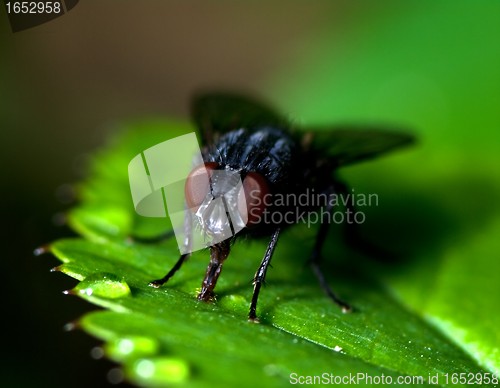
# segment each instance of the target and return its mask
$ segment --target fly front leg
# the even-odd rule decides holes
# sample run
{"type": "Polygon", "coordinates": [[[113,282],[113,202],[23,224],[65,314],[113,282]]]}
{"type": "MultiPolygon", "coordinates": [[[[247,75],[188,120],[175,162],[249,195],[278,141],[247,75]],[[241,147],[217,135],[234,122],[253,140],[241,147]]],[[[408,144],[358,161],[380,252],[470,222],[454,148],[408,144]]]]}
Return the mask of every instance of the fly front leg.
{"type": "Polygon", "coordinates": [[[202,283],[201,291],[198,295],[198,300],[209,301],[214,298],[214,293],[213,291],[216,285],[217,281],[222,269],[222,264],[227,258],[230,252],[230,243],[228,239],[222,242],[217,244],[210,247],[210,260],[205,277],[202,283]]]}
{"type": "Polygon", "coordinates": [[[263,259],[254,277],[253,284],[254,288],[248,319],[251,321],[258,322],[256,311],[259,293],[262,285],[264,283],[266,274],[276,245],[279,237],[280,230],[278,227],[273,233],[267,249],[263,259]]]}
{"type": "Polygon", "coordinates": [[[185,253],[187,254],[182,254],[176,263],[172,268],[163,278],[151,281],[148,285],[155,288],[159,288],[160,287],[168,281],[181,267],[184,262],[189,258],[190,254],[191,253],[185,253]]]}
{"type": "MultiPolygon", "coordinates": [[[[192,240],[192,217],[190,212],[186,211],[185,215],[184,224],[184,233],[183,252],[176,263],[165,276],[160,279],[154,280],[149,283],[149,286],[156,288],[160,287],[168,281],[181,267],[184,262],[189,258],[191,254],[192,240]]],[[[171,235],[175,234],[172,230],[171,235]]]]}

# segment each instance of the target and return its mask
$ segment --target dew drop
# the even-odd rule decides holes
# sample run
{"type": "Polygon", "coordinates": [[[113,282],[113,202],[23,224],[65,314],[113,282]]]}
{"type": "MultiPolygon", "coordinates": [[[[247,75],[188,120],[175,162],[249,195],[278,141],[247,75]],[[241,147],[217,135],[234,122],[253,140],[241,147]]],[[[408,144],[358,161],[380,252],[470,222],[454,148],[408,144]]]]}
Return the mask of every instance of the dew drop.
{"type": "Polygon", "coordinates": [[[130,288],[124,280],[115,275],[99,273],[101,274],[92,274],[79,283],[72,292],[84,296],[94,296],[114,299],[128,296],[131,292],[130,288]]]}
{"type": "Polygon", "coordinates": [[[133,363],[130,373],[133,379],[144,385],[162,385],[180,383],[185,382],[189,377],[190,373],[188,364],[183,360],[167,357],[158,357],[154,358],[142,358],[133,363]]]}
{"type": "Polygon", "coordinates": [[[112,368],[107,374],[107,379],[109,383],[114,385],[121,384],[124,380],[124,376],[123,371],[119,368],[112,368]]]}
{"type": "Polygon", "coordinates": [[[269,376],[274,376],[279,374],[279,369],[276,365],[272,364],[269,364],[264,366],[264,373],[269,376]]]}
{"type": "Polygon", "coordinates": [[[102,358],[104,355],[104,351],[102,347],[100,346],[96,346],[91,349],[90,354],[92,358],[97,360],[102,358]]]}
{"type": "Polygon", "coordinates": [[[73,322],[68,322],[70,323],[66,323],[63,327],[63,330],[68,332],[71,331],[75,330],[78,326],[77,323],[73,322]]]}
{"type": "Polygon", "coordinates": [[[50,250],[50,246],[48,245],[44,245],[37,248],[33,251],[33,253],[35,256],[39,256],[49,252],[50,250]]]}
{"type": "Polygon", "coordinates": [[[240,295],[236,294],[232,294],[220,299],[219,301],[219,305],[225,307],[226,307],[232,310],[238,309],[242,309],[246,311],[248,302],[247,302],[246,298],[240,295]]]}
{"type": "Polygon", "coordinates": [[[155,355],[159,349],[159,345],[157,341],[149,337],[141,336],[128,336],[130,337],[121,338],[108,342],[105,346],[105,353],[111,358],[117,361],[123,361],[130,358],[141,358],[155,355]]]}

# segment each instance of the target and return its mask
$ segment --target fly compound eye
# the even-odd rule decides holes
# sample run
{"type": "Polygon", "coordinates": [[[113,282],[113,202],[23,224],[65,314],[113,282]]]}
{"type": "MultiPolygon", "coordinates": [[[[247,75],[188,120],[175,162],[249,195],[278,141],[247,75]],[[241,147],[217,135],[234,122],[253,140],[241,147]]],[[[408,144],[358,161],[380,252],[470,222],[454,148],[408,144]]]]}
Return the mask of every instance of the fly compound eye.
{"type": "Polygon", "coordinates": [[[238,198],[238,210],[247,227],[250,227],[259,223],[262,219],[262,213],[264,212],[266,205],[266,196],[270,193],[266,179],[260,174],[254,172],[250,172],[246,176],[242,184],[242,188],[239,193],[238,198]]]}
{"type": "Polygon", "coordinates": [[[214,162],[207,162],[194,168],[188,176],[185,183],[185,197],[187,206],[193,211],[196,212],[210,191],[210,179],[213,173],[213,171],[217,169],[218,164],[214,162]]]}

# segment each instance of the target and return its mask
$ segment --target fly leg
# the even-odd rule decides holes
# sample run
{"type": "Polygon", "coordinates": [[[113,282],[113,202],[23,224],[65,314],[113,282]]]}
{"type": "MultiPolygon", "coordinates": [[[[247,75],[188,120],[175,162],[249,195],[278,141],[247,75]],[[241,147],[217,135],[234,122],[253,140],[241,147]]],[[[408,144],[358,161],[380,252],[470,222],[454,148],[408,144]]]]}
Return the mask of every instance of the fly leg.
{"type": "MultiPolygon", "coordinates": [[[[344,313],[350,312],[352,310],[351,306],[339,298],[329,285],[320,267],[321,255],[321,251],[325,241],[330,224],[326,222],[321,224],[318,232],[313,250],[309,260],[312,269],[319,282],[321,287],[328,297],[329,297],[341,308],[344,313]]],[[[334,207],[330,200],[326,205],[326,211],[332,215],[334,207]]],[[[335,192],[332,185],[328,190],[328,197],[335,192]]]]}
{"type": "Polygon", "coordinates": [[[213,291],[216,285],[217,281],[222,269],[222,264],[227,258],[230,252],[230,243],[228,239],[210,247],[210,260],[205,277],[202,283],[202,287],[200,292],[198,295],[198,300],[209,301],[213,299],[214,295],[213,291]]]}
{"type": "Polygon", "coordinates": [[[254,277],[253,281],[254,289],[252,298],[250,308],[248,319],[251,321],[258,322],[256,311],[259,293],[262,285],[264,283],[267,270],[270,264],[271,259],[276,245],[278,240],[280,230],[278,227],[273,233],[267,249],[263,259],[254,277]]]}
{"type": "MultiPolygon", "coordinates": [[[[191,254],[192,236],[192,228],[191,215],[188,210],[186,212],[184,223],[184,237],[183,251],[187,253],[182,254],[178,260],[168,273],[164,277],[160,279],[154,280],[149,283],[149,286],[156,288],[160,287],[168,281],[181,267],[184,262],[189,258],[191,254]]],[[[174,231],[170,231],[170,236],[174,235],[174,231]]]]}
{"type": "Polygon", "coordinates": [[[156,288],[160,287],[168,281],[181,267],[184,262],[189,258],[190,254],[191,253],[185,253],[187,254],[182,254],[178,260],[172,268],[163,278],[151,281],[149,284],[149,286],[156,288]]]}

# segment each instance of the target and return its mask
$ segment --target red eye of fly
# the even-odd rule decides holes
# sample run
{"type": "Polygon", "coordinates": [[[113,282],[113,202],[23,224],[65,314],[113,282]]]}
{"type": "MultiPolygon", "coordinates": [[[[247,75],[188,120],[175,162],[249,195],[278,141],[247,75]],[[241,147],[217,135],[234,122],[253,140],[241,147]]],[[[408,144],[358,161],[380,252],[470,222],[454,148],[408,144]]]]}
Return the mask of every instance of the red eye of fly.
{"type": "Polygon", "coordinates": [[[250,172],[246,176],[242,184],[242,189],[239,194],[238,199],[238,210],[240,214],[245,222],[247,227],[250,227],[259,223],[262,219],[262,214],[266,206],[266,197],[269,192],[267,181],[262,175],[254,172],[250,172]]]}
{"type": "Polygon", "coordinates": [[[185,184],[185,196],[187,207],[196,212],[210,190],[210,182],[209,180],[214,170],[217,170],[218,164],[214,162],[208,162],[198,166],[193,169],[187,178],[185,184]]]}

